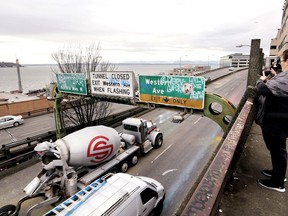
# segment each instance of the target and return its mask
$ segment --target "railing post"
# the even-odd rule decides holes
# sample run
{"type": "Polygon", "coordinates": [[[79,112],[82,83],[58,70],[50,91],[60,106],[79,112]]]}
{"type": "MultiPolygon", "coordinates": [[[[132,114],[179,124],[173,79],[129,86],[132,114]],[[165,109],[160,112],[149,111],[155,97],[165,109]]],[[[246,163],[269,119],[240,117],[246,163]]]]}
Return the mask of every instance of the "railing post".
{"type": "Polygon", "coordinates": [[[260,39],[252,39],[251,44],[250,55],[249,62],[249,66],[247,82],[247,86],[255,86],[256,81],[261,73],[262,69],[263,59],[262,49],[260,49],[260,39]]]}

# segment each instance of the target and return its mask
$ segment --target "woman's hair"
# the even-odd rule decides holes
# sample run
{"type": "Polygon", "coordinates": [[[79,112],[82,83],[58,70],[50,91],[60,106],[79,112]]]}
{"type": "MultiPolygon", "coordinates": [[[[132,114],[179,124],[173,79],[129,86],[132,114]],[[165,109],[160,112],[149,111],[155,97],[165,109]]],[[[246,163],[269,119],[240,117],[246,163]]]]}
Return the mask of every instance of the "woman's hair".
{"type": "Polygon", "coordinates": [[[282,57],[285,62],[288,58],[288,49],[287,49],[285,50],[284,50],[281,57],[282,57]]]}

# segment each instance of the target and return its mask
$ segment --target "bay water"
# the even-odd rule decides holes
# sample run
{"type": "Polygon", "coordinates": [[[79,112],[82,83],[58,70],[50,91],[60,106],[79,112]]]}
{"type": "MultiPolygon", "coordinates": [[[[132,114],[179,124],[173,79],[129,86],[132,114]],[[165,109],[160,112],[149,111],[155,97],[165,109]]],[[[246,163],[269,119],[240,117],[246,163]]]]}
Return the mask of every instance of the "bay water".
{"type": "MultiPolygon", "coordinates": [[[[56,65],[25,65],[24,67],[20,67],[20,71],[23,93],[27,93],[30,90],[35,90],[42,89],[48,87],[51,82],[56,82],[56,78],[55,74],[59,71],[56,65]]],[[[146,75],[155,75],[160,74],[167,73],[175,68],[179,67],[179,64],[115,64],[116,68],[115,71],[133,71],[136,78],[138,74],[146,75]]],[[[12,68],[0,68],[0,92],[8,92],[18,90],[18,78],[16,66],[12,68]]]]}
{"type": "MultiPolygon", "coordinates": [[[[30,90],[36,90],[40,89],[45,88],[52,82],[56,82],[56,77],[55,75],[58,71],[57,65],[28,65],[20,68],[20,73],[23,90],[24,93],[26,93],[30,90]]],[[[161,73],[165,73],[171,70],[176,67],[179,67],[179,65],[171,64],[120,64],[116,66],[116,71],[133,71],[136,76],[140,74],[151,75],[155,75],[161,73]]],[[[8,92],[13,91],[18,89],[18,78],[16,66],[12,68],[0,68],[0,92],[8,92]]]]}

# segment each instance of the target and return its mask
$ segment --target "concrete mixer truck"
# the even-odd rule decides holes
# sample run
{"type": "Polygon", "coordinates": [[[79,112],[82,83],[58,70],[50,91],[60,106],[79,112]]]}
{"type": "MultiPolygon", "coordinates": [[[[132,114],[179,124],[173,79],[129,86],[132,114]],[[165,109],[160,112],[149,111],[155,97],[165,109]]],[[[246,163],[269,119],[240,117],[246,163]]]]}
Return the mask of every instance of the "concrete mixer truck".
{"type": "Polygon", "coordinates": [[[122,132],[117,132],[114,128],[103,126],[91,126],[72,133],[54,142],[44,142],[37,144],[34,150],[40,155],[43,170],[23,189],[27,195],[18,202],[16,209],[12,210],[9,204],[11,215],[17,215],[23,202],[28,199],[40,196],[44,196],[45,200],[27,211],[27,216],[35,208],[49,204],[55,203],[63,198],[71,196],[88,185],[96,179],[110,172],[126,172],[129,167],[137,164],[139,156],[148,153],[151,149],[161,147],[163,142],[163,134],[153,122],[137,118],[129,118],[122,121],[122,132]]]}

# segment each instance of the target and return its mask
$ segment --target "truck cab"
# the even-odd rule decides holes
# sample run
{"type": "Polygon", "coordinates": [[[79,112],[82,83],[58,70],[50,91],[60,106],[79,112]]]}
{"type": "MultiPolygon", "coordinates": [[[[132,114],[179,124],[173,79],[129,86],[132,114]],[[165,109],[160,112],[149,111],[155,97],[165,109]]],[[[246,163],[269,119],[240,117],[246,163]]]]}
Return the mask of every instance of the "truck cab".
{"type": "Polygon", "coordinates": [[[142,119],[138,118],[128,118],[124,120],[122,121],[123,133],[124,134],[129,134],[134,136],[135,138],[136,143],[140,145],[144,148],[144,152],[146,153],[153,148],[160,148],[163,142],[163,135],[159,128],[158,129],[156,123],[142,119]]]}

